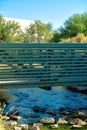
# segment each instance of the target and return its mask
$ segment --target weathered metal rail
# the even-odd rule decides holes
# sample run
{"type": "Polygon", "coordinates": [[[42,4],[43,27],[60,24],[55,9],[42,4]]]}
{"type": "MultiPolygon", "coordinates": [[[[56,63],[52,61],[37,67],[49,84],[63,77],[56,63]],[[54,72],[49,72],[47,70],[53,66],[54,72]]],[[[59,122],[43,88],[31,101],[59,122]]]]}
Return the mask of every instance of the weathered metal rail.
{"type": "Polygon", "coordinates": [[[63,85],[61,86],[80,85],[87,85],[87,44],[58,44],[52,43],[48,44],[44,43],[40,43],[36,44],[37,43],[22,44],[10,43],[8,44],[0,43],[0,88],[4,88],[29,87],[35,87],[54,86],[58,86],[63,85]]]}

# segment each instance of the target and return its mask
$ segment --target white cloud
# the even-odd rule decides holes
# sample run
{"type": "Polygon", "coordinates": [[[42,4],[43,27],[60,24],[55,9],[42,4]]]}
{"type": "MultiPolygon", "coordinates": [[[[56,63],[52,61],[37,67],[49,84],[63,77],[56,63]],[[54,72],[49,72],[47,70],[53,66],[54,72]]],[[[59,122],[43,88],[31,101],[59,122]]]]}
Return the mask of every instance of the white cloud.
{"type": "Polygon", "coordinates": [[[34,21],[21,19],[11,18],[5,17],[5,20],[9,21],[10,20],[14,20],[14,21],[19,23],[21,27],[22,30],[24,31],[26,27],[27,27],[32,23],[34,23],[34,21]]]}

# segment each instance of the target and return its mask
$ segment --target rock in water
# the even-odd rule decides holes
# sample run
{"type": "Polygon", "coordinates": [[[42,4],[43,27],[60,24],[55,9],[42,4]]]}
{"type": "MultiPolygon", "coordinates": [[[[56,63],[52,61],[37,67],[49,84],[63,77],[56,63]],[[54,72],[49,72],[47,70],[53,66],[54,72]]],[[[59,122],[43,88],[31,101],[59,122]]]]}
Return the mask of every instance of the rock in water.
{"type": "Polygon", "coordinates": [[[73,125],[83,126],[87,124],[86,122],[78,118],[74,119],[73,121],[69,122],[73,125]]]}
{"type": "Polygon", "coordinates": [[[42,123],[49,124],[53,124],[55,122],[54,118],[52,118],[46,117],[48,118],[43,118],[39,121],[42,123]]]}
{"type": "Polygon", "coordinates": [[[57,124],[68,124],[68,122],[63,118],[59,118],[59,121],[58,119],[57,124]]]}
{"type": "Polygon", "coordinates": [[[12,115],[10,116],[12,120],[21,120],[23,118],[20,116],[16,116],[12,115]]]}
{"type": "Polygon", "coordinates": [[[56,115],[56,112],[53,110],[48,110],[47,113],[49,114],[56,115]]]}

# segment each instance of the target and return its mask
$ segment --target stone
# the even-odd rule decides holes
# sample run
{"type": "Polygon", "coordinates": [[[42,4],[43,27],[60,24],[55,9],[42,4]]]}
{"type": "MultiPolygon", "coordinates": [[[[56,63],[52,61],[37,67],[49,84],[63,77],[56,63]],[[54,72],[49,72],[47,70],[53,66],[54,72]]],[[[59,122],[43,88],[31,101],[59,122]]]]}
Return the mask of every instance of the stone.
{"type": "Polygon", "coordinates": [[[10,116],[12,120],[21,120],[22,118],[23,117],[19,116],[12,115],[10,116]]]}
{"type": "Polygon", "coordinates": [[[56,115],[56,112],[53,110],[48,110],[47,113],[48,114],[56,115]]]}
{"type": "Polygon", "coordinates": [[[79,92],[83,94],[87,94],[87,89],[82,89],[84,90],[79,90],[79,92]]]}
{"type": "Polygon", "coordinates": [[[59,121],[58,119],[57,124],[68,124],[68,122],[62,117],[63,118],[59,118],[59,121]]]}
{"type": "Polygon", "coordinates": [[[87,124],[86,122],[78,118],[77,118],[70,122],[72,125],[76,125],[83,126],[87,124]]]}
{"type": "Polygon", "coordinates": [[[28,130],[28,125],[26,124],[21,124],[17,126],[21,127],[23,130],[28,130]]]}
{"type": "Polygon", "coordinates": [[[15,125],[14,130],[22,130],[22,128],[17,126],[16,127],[15,125]]]}
{"type": "Polygon", "coordinates": [[[11,119],[10,118],[9,116],[3,116],[2,119],[7,121],[11,119]]]}
{"type": "Polygon", "coordinates": [[[34,123],[33,126],[39,126],[37,127],[42,128],[43,126],[43,124],[41,123],[34,123]]]}
{"type": "Polygon", "coordinates": [[[52,87],[50,86],[43,86],[45,87],[40,87],[41,89],[48,90],[48,91],[52,90],[52,87]]]}
{"type": "Polygon", "coordinates": [[[87,122],[87,119],[85,119],[85,122],[87,122]]]}
{"type": "Polygon", "coordinates": [[[85,113],[84,112],[80,112],[79,110],[78,115],[85,116],[85,113]]]}
{"type": "Polygon", "coordinates": [[[85,117],[86,115],[84,112],[78,111],[75,116],[80,117],[85,117]]]}
{"type": "Polygon", "coordinates": [[[33,107],[34,112],[39,112],[44,113],[46,111],[45,108],[42,108],[38,106],[34,106],[34,109],[33,107]]]}
{"type": "Polygon", "coordinates": [[[59,110],[60,111],[64,111],[66,109],[64,107],[60,107],[59,110]]]}
{"type": "Polygon", "coordinates": [[[72,128],[81,128],[83,126],[77,125],[72,125],[71,129],[72,128]]]}
{"type": "Polygon", "coordinates": [[[41,123],[52,124],[56,121],[55,120],[54,118],[46,117],[47,118],[42,118],[40,121],[41,123]]]}
{"type": "Polygon", "coordinates": [[[52,127],[50,128],[56,129],[54,128],[58,128],[58,124],[54,124],[50,126],[52,127]]]}
{"type": "Polygon", "coordinates": [[[35,112],[39,112],[40,111],[40,107],[36,106],[35,105],[34,110],[35,112]]]}
{"type": "Polygon", "coordinates": [[[64,111],[60,113],[63,115],[69,115],[71,113],[67,111],[64,111]]]}
{"type": "Polygon", "coordinates": [[[76,86],[68,86],[67,89],[73,92],[78,92],[79,91],[76,86]]]}
{"type": "Polygon", "coordinates": [[[37,126],[33,126],[33,127],[29,129],[31,130],[39,130],[41,129],[37,126]]]}
{"type": "Polygon", "coordinates": [[[11,122],[11,126],[17,126],[17,122],[16,121],[12,121],[14,122],[11,122]]]}

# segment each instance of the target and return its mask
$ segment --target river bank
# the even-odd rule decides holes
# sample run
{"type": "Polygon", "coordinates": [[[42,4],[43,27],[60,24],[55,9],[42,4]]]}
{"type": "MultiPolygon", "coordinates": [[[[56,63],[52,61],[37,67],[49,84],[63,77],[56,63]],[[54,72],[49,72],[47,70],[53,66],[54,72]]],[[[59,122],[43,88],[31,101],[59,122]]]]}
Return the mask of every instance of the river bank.
{"type": "MultiPolygon", "coordinates": [[[[17,121],[21,124],[32,124],[40,122],[40,120],[47,117],[48,118],[52,118],[55,120],[54,125],[58,120],[58,119],[63,117],[64,118],[68,121],[71,119],[73,119],[73,120],[78,118],[82,120],[83,121],[85,121],[87,117],[87,95],[81,94],[82,93],[72,92],[63,87],[54,87],[49,91],[47,91],[40,88],[36,88],[18,89],[11,89],[5,90],[7,94],[13,95],[11,96],[15,98],[8,98],[8,104],[7,104],[5,109],[3,113],[5,114],[7,111],[8,115],[10,115],[14,112],[16,111],[17,116],[21,116],[22,117],[20,121],[17,121]]],[[[62,125],[58,125],[58,129],[60,130],[60,128],[64,130],[72,129],[71,128],[71,126],[68,122],[68,124],[61,126],[62,125]]],[[[49,125],[44,125],[42,129],[41,127],[41,130],[43,129],[50,130],[51,128],[51,126],[49,125]]],[[[81,128],[83,130],[83,129],[86,130],[87,128],[86,126],[81,128]]]]}
{"type": "Polygon", "coordinates": [[[8,104],[5,110],[5,112],[8,111],[10,115],[13,111],[18,110],[18,114],[23,117],[22,123],[27,123],[32,124],[30,123],[39,122],[37,121],[44,117],[54,117],[56,119],[62,116],[67,115],[70,117],[73,114],[77,111],[81,111],[87,113],[87,95],[86,95],[79,93],[70,91],[65,88],[66,87],[54,87],[49,91],[44,90],[44,89],[39,88],[35,88],[17,89],[9,89],[5,91],[15,97],[12,99],[8,99],[8,104]]]}
{"type": "Polygon", "coordinates": [[[36,123],[31,124],[33,125],[20,123],[20,119],[21,121],[22,117],[16,115],[17,113],[15,112],[10,115],[7,112],[4,116],[3,113],[4,108],[5,110],[6,105],[5,101],[3,102],[4,101],[0,102],[1,106],[0,104],[0,126],[1,130],[53,130],[51,129],[58,130],[70,130],[74,128],[74,130],[78,130],[78,127],[81,130],[87,130],[87,118],[85,114],[86,113],[78,112],[78,116],[77,114],[78,118],[80,115],[80,118],[66,119],[68,118],[64,117],[58,118],[57,122],[53,117],[47,117],[43,118],[39,121],[36,123]]]}

